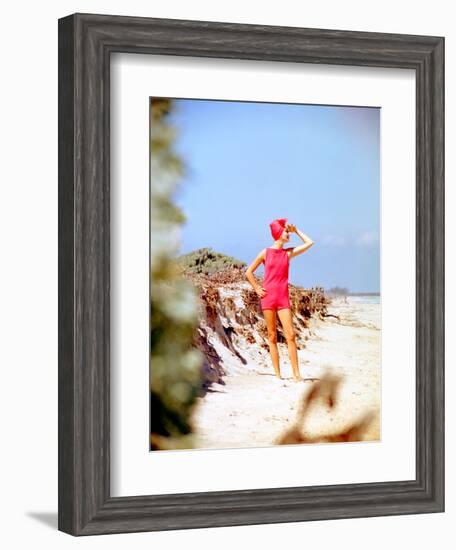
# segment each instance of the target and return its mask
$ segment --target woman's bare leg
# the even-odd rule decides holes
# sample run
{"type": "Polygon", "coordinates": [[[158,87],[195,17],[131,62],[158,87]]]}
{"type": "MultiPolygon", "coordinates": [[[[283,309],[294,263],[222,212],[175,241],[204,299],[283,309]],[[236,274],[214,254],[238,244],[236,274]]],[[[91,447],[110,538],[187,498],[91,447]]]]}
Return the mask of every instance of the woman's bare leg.
{"type": "Polygon", "coordinates": [[[271,358],[273,366],[275,373],[278,378],[282,378],[280,371],[279,355],[277,345],[277,312],[274,310],[267,310],[266,308],[263,312],[267,327],[269,346],[271,358]]]}
{"type": "Polygon", "coordinates": [[[293,376],[294,380],[298,381],[302,380],[299,369],[297,349],[295,331],[293,325],[291,310],[289,309],[278,309],[278,315],[282,325],[284,331],[288,346],[288,352],[292,368],[293,376]]]}

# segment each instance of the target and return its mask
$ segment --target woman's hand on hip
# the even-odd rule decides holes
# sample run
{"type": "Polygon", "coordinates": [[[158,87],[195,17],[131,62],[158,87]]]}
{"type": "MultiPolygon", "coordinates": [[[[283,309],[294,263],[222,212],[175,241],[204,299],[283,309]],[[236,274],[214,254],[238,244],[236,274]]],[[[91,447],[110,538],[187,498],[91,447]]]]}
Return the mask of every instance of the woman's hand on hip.
{"type": "Polygon", "coordinates": [[[255,289],[259,297],[261,298],[265,296],[266,292],[264,288],[260,286],[259,286],[255,289]]]}

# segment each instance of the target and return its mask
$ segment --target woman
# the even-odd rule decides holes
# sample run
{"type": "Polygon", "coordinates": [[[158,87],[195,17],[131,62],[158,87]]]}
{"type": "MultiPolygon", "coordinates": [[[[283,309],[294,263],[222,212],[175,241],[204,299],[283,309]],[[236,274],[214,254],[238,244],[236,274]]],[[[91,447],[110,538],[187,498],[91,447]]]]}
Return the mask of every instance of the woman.
{"type": "Polygon", "coordinates": [[[248,268],[246,272],[246,277],[252,285],[260,298],[261,307],[266,321],[270,353],[276,376],[281,379],[279,356],[277,345],[277,315],[280,320],[285,333],[294,381],[302,381],[299,369],[295,333],[292,321],[291,306],[289,298],[288,281],[289,265],[290,259],[304,252],[313,245],[314,241],[297,229],[295,225],[287,224],[287,218],[273,220],[270,225],[271,233],[274,240],[273,246],[263,249],[248,268]],[[295,247],[284,248],[284,244],[289,241],[289,235],[294,231],[302,240],[305,244],[295,247]],[[263,281],[263,286],[258,285],[253,273],[263,261],[265,265],[265,275],[263,281]]]}

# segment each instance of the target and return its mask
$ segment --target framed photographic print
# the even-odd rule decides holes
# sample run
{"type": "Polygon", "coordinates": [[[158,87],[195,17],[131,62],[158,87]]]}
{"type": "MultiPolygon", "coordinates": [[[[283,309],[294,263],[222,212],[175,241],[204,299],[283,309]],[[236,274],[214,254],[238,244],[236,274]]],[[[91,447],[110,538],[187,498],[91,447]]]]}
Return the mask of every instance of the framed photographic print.
{"type": "Polygon", "coordinates": [[[444,39],[440,37],[84,14],[59,19],[59,529],[73,535],[85,535],[439,512],[444,512],[444,39]]]}

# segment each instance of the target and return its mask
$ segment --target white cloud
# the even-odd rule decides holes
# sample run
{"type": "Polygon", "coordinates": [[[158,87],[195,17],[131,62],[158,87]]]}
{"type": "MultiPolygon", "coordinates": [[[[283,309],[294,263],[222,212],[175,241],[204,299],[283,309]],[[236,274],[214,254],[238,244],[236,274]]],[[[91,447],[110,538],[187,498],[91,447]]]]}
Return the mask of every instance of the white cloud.
{"type": "Polygon", "coordinates": [[[357,244],[363,246],[367,246],[378,243],[379,239],[378,233],[376,232],[368,232],[370,231],[362,233],[357,240],[357,244]]]}

